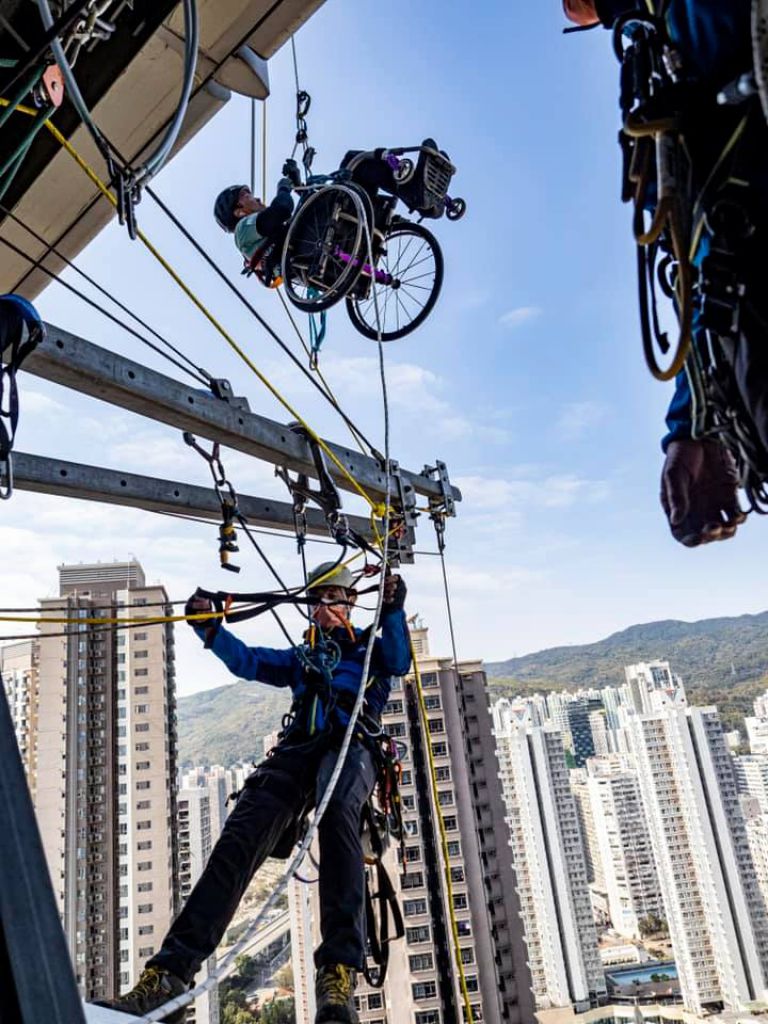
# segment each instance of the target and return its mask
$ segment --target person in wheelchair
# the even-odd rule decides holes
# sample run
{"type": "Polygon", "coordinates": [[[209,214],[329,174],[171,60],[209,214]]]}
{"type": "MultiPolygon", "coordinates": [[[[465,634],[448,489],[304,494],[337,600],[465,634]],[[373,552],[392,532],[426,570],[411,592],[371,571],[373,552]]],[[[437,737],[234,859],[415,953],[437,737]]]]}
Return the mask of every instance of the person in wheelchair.
{"type": "Polygon", "coordinates": [[[301,184],[300,172],[295,160],[287,160],[283,167],[283,176],[278,183],[276,195],[268,206],[259,198],[255,197],[247,185],[234,185],[225,189],[218,195],[214,205],[214,219],[223,230],[234,235],[235,244],[247,263],[251,262],[258,252],[272,243],[280,243],[284,238],[286,229],[294,210],[292,190],[301,184]]]}

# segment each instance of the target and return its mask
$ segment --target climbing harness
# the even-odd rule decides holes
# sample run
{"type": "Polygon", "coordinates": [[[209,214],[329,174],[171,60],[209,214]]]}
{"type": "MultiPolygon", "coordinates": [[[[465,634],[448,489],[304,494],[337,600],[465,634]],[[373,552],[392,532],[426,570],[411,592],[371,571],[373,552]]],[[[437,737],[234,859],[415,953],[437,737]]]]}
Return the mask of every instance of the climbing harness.
{"type": "Polygon", "coordinates": [[[12,453],[19,417],[19,401],[16,375],[24,360],[44,338],[45,330],[42,322],[31,304],[19,296],[0,296],[0,499],[5,500],[11,497],[13,490],[12,453]]]}

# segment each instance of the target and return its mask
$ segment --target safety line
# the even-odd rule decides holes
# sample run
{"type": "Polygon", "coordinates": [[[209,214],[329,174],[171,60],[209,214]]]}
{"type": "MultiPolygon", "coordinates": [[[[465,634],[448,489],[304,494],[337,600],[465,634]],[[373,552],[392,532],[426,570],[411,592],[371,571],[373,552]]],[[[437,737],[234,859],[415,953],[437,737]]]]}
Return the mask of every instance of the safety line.
{"type": "Polygon", "coordinates": [[[21,227],[46,249],[46,253],[34,261],[33,269],[43,269],[42,264],[47,257],[53,254],[81,277],[167,347],[202,377],[210,381],[212,376],[196,363],[181,350],[140,317],[110,291],[68,257],[54,244],[50,243],[39,233],[9,208],[0,203],[0,212],[4,217],[9,218],[21,227]]]}

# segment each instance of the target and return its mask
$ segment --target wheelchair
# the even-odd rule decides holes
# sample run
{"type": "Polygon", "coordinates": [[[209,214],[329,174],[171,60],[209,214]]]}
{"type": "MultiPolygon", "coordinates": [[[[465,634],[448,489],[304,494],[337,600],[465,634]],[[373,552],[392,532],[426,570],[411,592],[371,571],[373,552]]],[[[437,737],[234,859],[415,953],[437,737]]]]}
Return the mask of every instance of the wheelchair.
{"type": "Polygon", "coordinates": [[[311,177],[301,190],[299,205],[286,231],[278,264],[272,270],[282,278],[287,298],[297,308],[308,313],[320,313],[344,299],[349,318],[358,332],[372,340],[393,341],[417,329],[431,313],[442,289],[444,266],[443,255],[435,236],[421,224],[395,213],[399,202],[434,219],[444,213],[449,220],[458,220],[466,210],[465,200],[448,196],[449,183],[456,169],[447,157],[435,149],[423,146],[358,153],[345,168],[332,174],[311,177]],[[355,169],[365,160],[381,160],[393,185],[393,195],[354,182],[355,169]]]}

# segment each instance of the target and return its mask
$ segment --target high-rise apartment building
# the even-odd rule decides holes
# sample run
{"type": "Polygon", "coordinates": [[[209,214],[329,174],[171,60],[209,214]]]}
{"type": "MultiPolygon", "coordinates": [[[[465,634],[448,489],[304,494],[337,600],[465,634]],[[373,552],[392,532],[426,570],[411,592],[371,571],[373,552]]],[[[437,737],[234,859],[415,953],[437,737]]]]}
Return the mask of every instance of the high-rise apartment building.
{"type": "Polygon", "coordinates": [[[765,901],[759,887],[738,796],[731,756],[725,745],[716,708],[687,707],[672,704],[654,713],[627,715],[627,731],[636,765],[684,1001],[687,1009],[699,1014],[722,1008],[737,1010],[768,997],[768,923],[765,901]]]}
{"type": "Polygon", "coordinates": [[[752,796],[757,800],[760,807],[761,813],[768,814],[768,754],[748,754],[734,757],[734,768],[739,792],[745,796],[752,796]]]}
{"type": "Polygon", "coordinates": [[[592,910],[583,837],[575,798],[571,790],[562,732],[554,726],[533,727],[522,718],[504,730],[501,721],[496,720],[496,740],[502,766],[501,773],[511,834],[511,846],[536,1010],[560,1007],[584,1011],[605,1001],[606,986],[592,910]]]}
{"type": "Polygon", "coordinates": [[[0,670],[17,742],[28,779],[30,778],[30,769],[36,760],[35,741],[36,698],[37,676],[37,651],[33,641],[23,641],[6,645],[0,648],[0,670]]]}
{"type": "Polygon", "coordinates": [[[684,687],[681,679],[672,672],[669,661],[654,661],[626,666],[624,670],[626,679],[625,690],[628,700],[638,713],[653,712],[659,705],[659,698],[663,701],[674,697],[679,701],[684,700],[684,687]]]}
{"type": "MultiPolygon", "coordinates": [[[[117,631],[77,625],[64,632],[58,623],[43,623],[29,653],[28,701],[16,706],[17,732],[27,745],[22,750],[46,856],[80,988],[88,1001],[115,995],[132,984],[169,925],[178,901],[175,787],[176,746],[173,626],[162,624],[117,631]]],[[[41,610],[77,619],[125,614],[148,618],[166,613],[168,599],[163,586],[147,586],[139,562],[60,566],[60,597],[41,601],[41,610]]]]}

